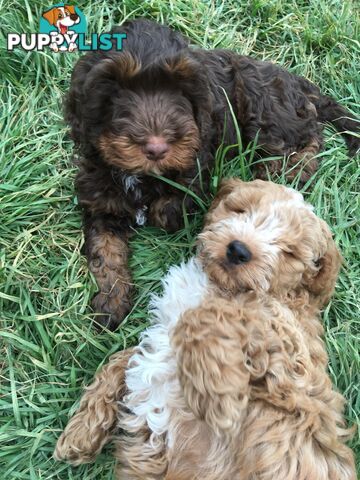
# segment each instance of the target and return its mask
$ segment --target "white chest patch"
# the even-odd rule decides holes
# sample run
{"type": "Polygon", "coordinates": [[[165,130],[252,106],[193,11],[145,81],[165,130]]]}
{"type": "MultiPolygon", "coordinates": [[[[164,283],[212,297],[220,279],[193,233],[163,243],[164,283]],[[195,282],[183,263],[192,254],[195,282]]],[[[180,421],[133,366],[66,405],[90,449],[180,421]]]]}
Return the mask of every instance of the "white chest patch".
{"type": "Polygon", "coordinates": [[[141,183],[141,179],[136,175],[131,175],[123,174],[121,178],[124,188],[125,193],[127,194],[131,191],[134,196],[135,200],[140,200],[142,196],[142,193],[140,185],[141,183]]]}
{"type": "Polygon", "coordinates": [[[147,206],[144,206],[136,211],[135,221],[138,226],[143,226],[146,222],[147,218],[146,214],[147,208],[147,206]]]}
{"type": "Polygon", "coordinates": [[[176,372],[177,371],[176,360],[169,341],[170,334],[180,317],[186,310],[197,307],[209,291],[208,280],[197,260],[193,258],[177,267],[171,267],[163,282],[164,291],[162,296],[154,296],[151,302],[150,311],[153,325],[143,333],[138,351],[130,359],[126,377],[128,392],[123,401],[124,406],[133,413],[132,418],[127,420],[127,424],[121,423],[120,427],[133,431],[146,426],[156,435],[167,433],[168,442],[171,444],[172,433],[168,430],[172,411],[181,409],[181,401],[182,395],[176,372]]]}
{"type": "Polygon", "coordinates": [[[130,191],[135,189],[136,187],[140,182],[140,181],[137,175],[124,175],[123,177],[123,181],[124,187],[126,194],[130,189],[130,191]]]}

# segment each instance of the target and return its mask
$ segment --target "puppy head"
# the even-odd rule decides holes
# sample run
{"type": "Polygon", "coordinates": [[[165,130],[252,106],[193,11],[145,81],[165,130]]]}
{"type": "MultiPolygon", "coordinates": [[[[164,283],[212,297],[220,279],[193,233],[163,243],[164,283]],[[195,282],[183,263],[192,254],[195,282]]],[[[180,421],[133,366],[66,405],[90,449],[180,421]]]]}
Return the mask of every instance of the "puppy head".
{"type": "Polygon", "coordinates": [[[341,262],[341,258],[333,240],[328,225],[314,214],[311,206],[305,203],[301,194],[289,188],[269,182],[258,180],[246,183],[239,180],[226,180],[223,184],[207,216],[205,227],[199,238],[199,256],[209,277],[221,288],[234,294],[244,291],[270,292],[276,295],[286,295],[291,291],[308,290],[319,306],[326,303],[332,294],[341,262]]]}
{"type": "Polygon", "coordinates": [[[42,15],[50,24],[58,27],[62,33],[66,33],[68,26],[71,26],[80,22],[80,17],[76,14],[74,6],[68,5],[63,6],[65,7],[55,7],[49,10],[42,15]]]}
{"type": "Polygon", "coordinates": [[[99,148],[105,161],[109,164],[131,172],[140,174],[145,173],[163,174],[170,170],[183,171],[193,167],[199,145],[199,132],[193,114],[191,103],[177,88],[163,88],[152,90],[140,88],[124,90],[120,95],[113,99],[113,118],[107,129],[99,138],[99,148]]]}
{"type": "Polygon", "coordinates": [[[170,60],[162,59],[156,64],[143,68],[139,60],[130,53],[126,51],[119,53],[111,52],[99,58],[97,62],[89,66],[89,58],[85,57],[79,63],[75,71],[68,103],[68,117],[73,128],[73,137],[80,143],[90,142],[100,153],[102,159],[108,164],[136,174],[148,173],[163,174],[171,170],[184,171],[196,166],[196,154],[200,145],[200,135],[204,116],[200,112],[207,103],[198,91],[201,86],[196,84],[199,67],[190,60],[180,57],[170,60]],[[198,108],[198,102],[202,102],[202,109],[198,108]]]}

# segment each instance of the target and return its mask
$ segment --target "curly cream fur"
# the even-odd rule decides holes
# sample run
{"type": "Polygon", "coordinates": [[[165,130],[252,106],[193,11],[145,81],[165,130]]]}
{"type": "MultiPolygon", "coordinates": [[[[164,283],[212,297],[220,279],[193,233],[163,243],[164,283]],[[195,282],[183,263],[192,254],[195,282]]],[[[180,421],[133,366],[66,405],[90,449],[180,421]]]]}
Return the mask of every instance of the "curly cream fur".
{"type": "Polygon", "coordinates": [[[68,424],[58,440],[54,453],[54,458],[67,461],[75,465],[92,461],[110,439],[116,425],[118,413],[117,403],[125,393],[125,370],[129,359],[133,352],[133,348],[117,353],[111,356],[109,361],[96,376],[94,382],[86,388],[86,392],[82,397],[79,408],[68,424]]]}
{"type": "MultiPolygon", "coordinates": [[[[343,397],[333,390],[326,371],[327,358],[320,335],[322,330],[319,322],[311,316],[304,316],[302,311],[292,310],[275,299],[255,297],[253,293],[244,293],[236,302],[225,299],[213,298],[205,305],[186,313],[176,327],[173,343],[178,355],[179,375],[187,403],[198,419],[206,422],[217,436],[222,437],[234,448],[229,470],[217,478],[224,479],[235,478],[239,479],[326,480],[355,479],[352,456],[351,452],[343,443],[351,433],[345,429],[341,414],[343,407],[343,397]],[[318,322],[315,332],[314,322],[318,322]]],[[[201,463],[189,478],[201,478],[201,463]]],[[[205,464],[215,460],[206,458],[205,464]]]]}
{"type": "Polygon", "coordinates": [[[104,367],[101,384],[86,393],[79,410],[59,439],[55,455],[78,464],[92,459],[108,439],[113,428],[115,410],[122,433],[117,436],[118,480],[230,480],[356,480],[353,453],[344,443],[353,433],[345,427],[343,416],[344,399],[332,386],[327,373],[327,357],[322,337],[323,331],[319,314],[333,292],[341,260],[328,226],[314,214],[298,192],[269,182],[229,180],[223,184],[207,216],[204,229],[200,235],[198,257],[179,267],[173,267],[165,278],[163,296],[154,298],[151,311],[154,324],[145,332],[139,345],[128,362],[122,357],[113,360],[114,370],[104,367]],[[226,262],[226,246],[235,239],[245,243],[253,254],[250,262],[235,266],[226,262]],[[102,418],[106,403],[111,413],[102,418]],[[88,407],[93,394],[95,410],[88,407]]]}

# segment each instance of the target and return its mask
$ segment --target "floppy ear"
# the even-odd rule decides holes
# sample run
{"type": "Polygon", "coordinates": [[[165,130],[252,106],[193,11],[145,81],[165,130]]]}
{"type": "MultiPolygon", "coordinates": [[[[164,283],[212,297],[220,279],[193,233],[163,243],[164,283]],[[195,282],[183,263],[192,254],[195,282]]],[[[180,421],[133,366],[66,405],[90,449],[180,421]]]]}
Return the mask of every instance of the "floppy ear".
{"type": "Polygon", "coordinates": [[[111,99],[115,96],[121,85],[130,80],[140,71],[141,67],[140,62],[127,51],[113,58],[107,57],[100,61],[94,60],[93,55],[86,55],[77,62],[72,77],[70,90],[66,100],[65,109],[65,117],[71,128],[72,139],[76,142],[81,144],[81,138],[90,131],[100,131],[112,114],[111,103],[111,99]]]}
{"type": "Polygon", "coordinates": [[[225,200],[227,196],[233,192],[235,188],[241,187],[245,182],[237,178],[230,178],[221,180],[220,186],[217,193],[212,202],[208,212],[205,217],[204,224],[205,226],[213,222],[213,215],[212,215],[215,210],[223,200],[225,200]]]}
{"type": "Polygon", "coordinates": [[[69,14],[73,14],[77,13],[75,11],[75,7],[72,5],[65,5],[65,9],[66,9],[71,13],[69,14]]]}
{"type": "Polygon", "coordinates": [[[332,237],[327,225],[323,221],[323,230],[328,239],[327,244],[327,249],[324,255],[318,260],[320,268],[316,276],[311,277],[311,279],[305,280],[305,287],[313,297],[313,299],[317,306],[321,308],[328,303],[334,291],[337,278],[342,262],[342,258],[338,249],[332,237]]]}
{"type": "Polygon", "coordinates": [[[55,17],[57,8],[54,8],[42,14],[42,17],[46,19],[51,25],[55,25],[56,19],[55,17]]]}
{"type": "Polygon", "coordinates": [[[185,96],[189,99],[193,106],[195,118],[199,129],[202,146],[202,151],[206,151],[206,145],[211,143],[212,135],[211,131],[213,127],[212,117],[214,102],[214,97],[207,77],[201,64],[187,52],[176,55],[164,60],[164,70],[182,90],[185,96]]]}
{"type": "Polygon", "coordinates": [[[237,178],[224,178],[226,179],[222,179],[219,188],[213,201],[210,208],[210,211],[217,207],[220,202],[233,192],[235,188],[238,188],[242,186],[245,182],[237,178]]]}
{"type": "Polygon", "coordinates": [[[141,65],[138,59],[129,52],[122,52],[121,55],[116,55],[114,58],[108,57],[102,60],[95,65],[88,74],[85,80],[84,89],[87,90],[95,87],[99,82],[106,81],[116,81],[119,85],[136,76],[140,71],[141,65]]]}

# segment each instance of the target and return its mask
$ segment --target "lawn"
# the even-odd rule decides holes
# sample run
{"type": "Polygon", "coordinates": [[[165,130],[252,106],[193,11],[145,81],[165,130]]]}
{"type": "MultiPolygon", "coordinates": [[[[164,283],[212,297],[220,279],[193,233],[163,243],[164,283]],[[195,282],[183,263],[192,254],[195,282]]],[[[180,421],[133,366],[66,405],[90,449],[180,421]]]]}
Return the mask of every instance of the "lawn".
{"type": "MultiPolygon", "coordinates": [[[[89,302],[96,288],[81,252],[83,241],[81,218],[73,188],[72,144],[62,121],[62,101],[68,86],[72,68],[78,57],[78,53],[56,54],[48,50],[43,52],[5,51],[3,36],[0,63],[1,78],[0,195],[0,306],[1,318],[0,341],[0,479],[54,479],[101,480],[113,478],[113,463],[109,447],[93,465],[72,468],[51,458],[56,440],[76,406],[84,386],[113,352],[136,343],[140,332],[147,326],[147,303],[150,292],[159,288],[160,279],[169,265],[178,263],[193,252],[194,238],[201,227],[201,213],[189,220],[187,228],[172,236],[148,227],[138,231],[132,239],[131,267],[137,288],[133,310],[124,323],[115,333],[96,330],[89,302]]],[[[76,2],[89,20],[88,32],[105,32],[112,25],[137,16],[144,16],[165,22],[189,36],[195,44],[207,48],[220,47],[278,62],[292,71],[307,77],[355,113],[360,114],[360,23],[357,2],[337,0],[263,0],[225,1],[175,0],[169,1],[92,0],[76,2]]],[[[344,264],[333,300],[323,314],[332,381],[348,400],[346,415],[350,423],[359,423],[360,391],[360,322],[358,312],[360,292],[359,192],[360,178],[359,159],[349,159],[342,139],[332,128],[327,128],[325,149],[320,155],[321,167],[308,186],[306,196],[315,207],[317,213],[329,223],[344,257],[344,264]]],[[[2,32],[36,32],[41,14],[50,4],[36,0],[1,0],[2,32]]],[[[217,171],[214,184],[221,175],[251,176],[244,154],[240,152],[238,157],[217,171]]],[[[360,435],[357,431],[351,444],[360,464],[360,435]]]]}

